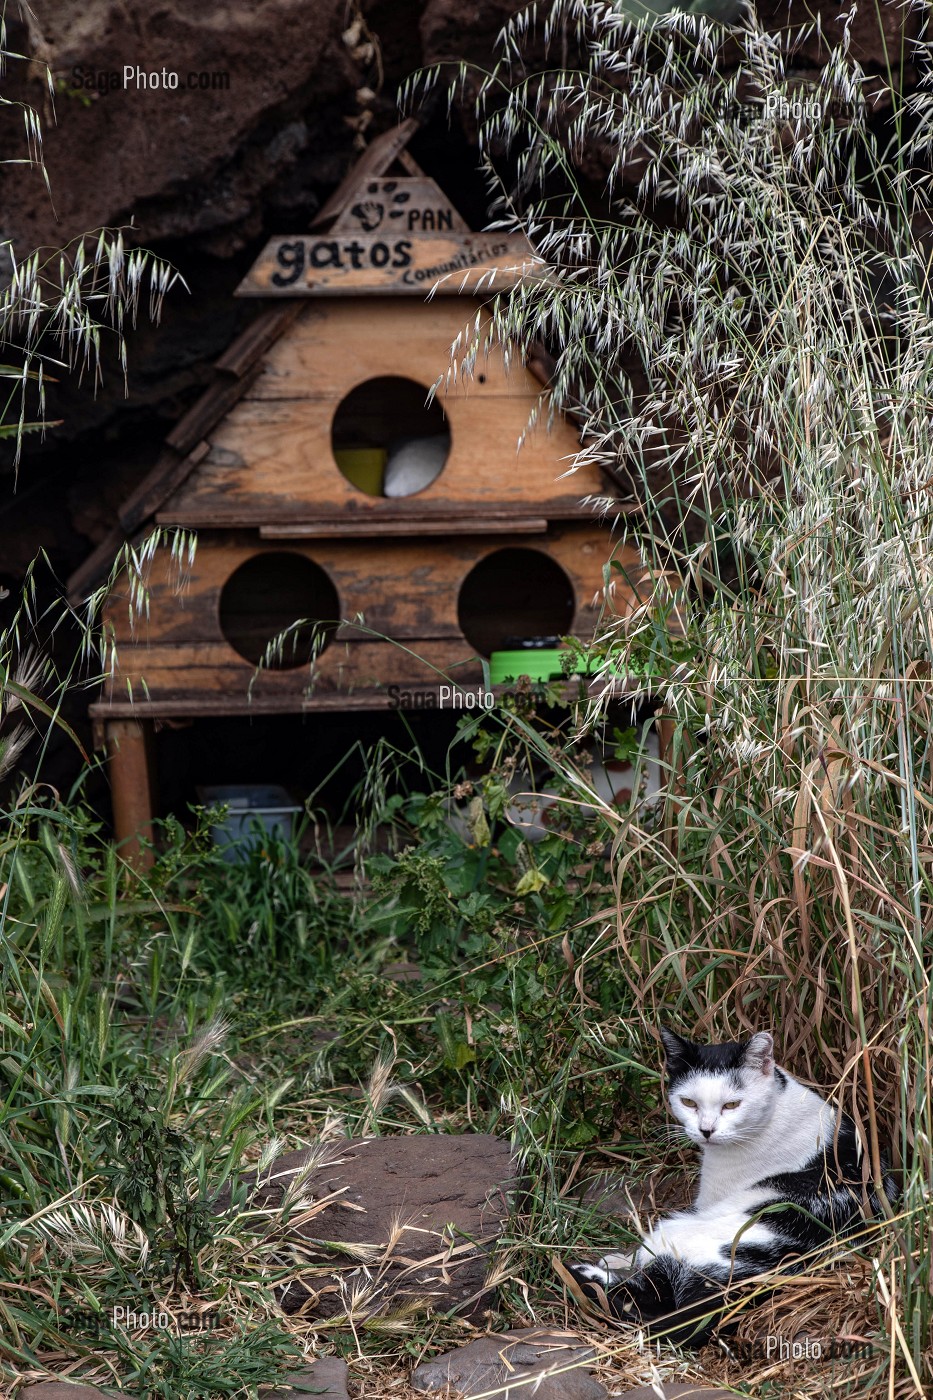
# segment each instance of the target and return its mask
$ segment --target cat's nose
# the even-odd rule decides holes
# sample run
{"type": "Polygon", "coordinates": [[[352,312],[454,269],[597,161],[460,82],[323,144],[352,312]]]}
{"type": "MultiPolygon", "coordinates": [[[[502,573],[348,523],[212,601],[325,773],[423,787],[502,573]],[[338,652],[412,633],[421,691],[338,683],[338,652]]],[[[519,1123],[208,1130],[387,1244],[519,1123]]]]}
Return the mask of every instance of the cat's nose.
{"type": "Polygon", "coordinates": [[[714,1130],[712,1129],[705,1129],[701,1128],[701,1132],[708,1141],[711,1137],[714,1130]]]}

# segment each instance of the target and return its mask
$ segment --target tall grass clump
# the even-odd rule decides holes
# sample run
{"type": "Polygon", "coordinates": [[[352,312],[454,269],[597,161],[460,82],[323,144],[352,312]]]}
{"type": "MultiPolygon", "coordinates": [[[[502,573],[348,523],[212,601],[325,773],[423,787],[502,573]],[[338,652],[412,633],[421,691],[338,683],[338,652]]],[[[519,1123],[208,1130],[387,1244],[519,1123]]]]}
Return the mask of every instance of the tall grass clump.
{"type": "MultiPolygon", "coordinates": [[[[10,624],[0,631],[0,1391],[78,1363],[83,1375],[127,1385],[139,1394],[206,1400],[218,1395],[248,1394],[294,1367],[299,1351],[274,1310],[276,1267],[268,1217],[243,1208],[231,1221],[216,1221],[210,1205],[229,1178],[272,1132],[273,1111],[294,1080],[271,1063],[258,1084],[228,1058],[234,1021],[241,1027],[261,1002],[267,1023],[283,1016],[282,978],[290,976],[312,999],[324,996],[313,979],[330,977],[333,947],[344,935],[344,903],[298,866],[297,852],[271,840],[247,865],[232,868],[211,848],[203,822],[189,836],[178,822],[166,822],[157,861],[147,882],[129,868],[82,797],[87,766],[70,792],[59,793],[41,779],[42,752],[53,732],[79,744],[62,711],[77,688],[101,683],[113,656],[94,626],[101,596],[90,599],[83,619],[59,603],[40,609],[30,579],[10,624]],[[154,1328],[119,1323],[118,1310],[173,1319],[154,1328]],[[51,645],[74,662],[56,666],[51,645]]],[[[108,586],[128,574],[131,594],[144,607],[144,572],[152,549],[180,545],[157,531],[143,548],[121,550],[108,586]]]]}
{"type": "MultiPolygon", "coordinates": [[[[852,50],[853,10],[842,16],[832,42],[817,26],[777,36],[748,11],[732,25],[685,12],[636,21],[622,4],[556,0],[543,18],[532,5],[503,29],[498,66],[480,82],[464,69],[456,81],[476,87],[482,145],[504,224],[527,233],[548,274],[490,298],[490,314],[457,349],[469,367],[493,339],[530,351],[543,342],[553,357],[550,408],[575,413],[584,431],[577,465],[596,461],[616,484],[594,508],[642,507],[618,516],[652,565],[656,595],[633,613],[621,606],[626,582],[609,564],[600,639],[607,688],[584,719],[603,709],[620,658],[647,674],[673,731],[661,818],[603,816],[615,826],[616,941],[609,956],[625,971],[646,1037],[660,1014],[711,1038],[773,1026],[793,1070],[838,1093],[862,1134],[865,1179],[879,1180],[885,1150],[903,1177],[903,1204],[871,1241],[876,1301],[888,1348],[870,1385],[914,1395],[930,1371],[933,1288],[929,1223],[932,1170],[929,944],[933,917],[933,508],[933,308],[926,237],[932,115],[927,89],[906,96],[899,79],[908,63],[929,72],[926,39],[889,53],[888,77],[867,79],[852,50]],[[821,66],[804,72],[800,50],[820,52],[821,66]]],[[[898,12],[906,32],[924,17],[909,8],[898,12]]]]}

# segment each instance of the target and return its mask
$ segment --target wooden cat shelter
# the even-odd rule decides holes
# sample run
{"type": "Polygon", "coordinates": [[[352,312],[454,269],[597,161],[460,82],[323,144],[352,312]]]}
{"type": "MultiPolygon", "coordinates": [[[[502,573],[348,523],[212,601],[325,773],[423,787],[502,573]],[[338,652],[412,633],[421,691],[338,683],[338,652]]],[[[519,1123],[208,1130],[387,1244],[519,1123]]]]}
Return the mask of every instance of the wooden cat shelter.
{"type": "Polygon", "coordinates": [[[110,567],[121,544],[161,525],[197,532],[197,552],[182,588],[168,550],[157,553],[149,573],[149,614],[131,626],[128,590],[117,585],[105,609],[117,646],[118,670],[91,713],[109,753],[117,840],[147,829],[153,814],[150,749],[155,725],[199,717],[385,707],[390,687],[422,692],[451,677],[464,688],[483,681],[480,659],[517,637],[592,633],[610,540],[580,498],[605,491],[595,467],[564,476],[579,445],[576,430],[565,420],[534,430],[517,450],[542,387],[527,366],[514,363],[507,370],[501,350],[478,360],[473,374],[445,380],[457,336],[479,315],[488,292],[540,271],[522,237],[473,232],[405,150],[415,124],[408,122],[374,142],[306,234],[271,240],[236,293],[271,302],[217,362],[215,381],[170,434],[157,465],[121,508],[118,527],[69,583],[76,600],[110,567]],[[286,637],[281,655],[256,670],[270,640],[300,619],[306,624],[286,637]]]}

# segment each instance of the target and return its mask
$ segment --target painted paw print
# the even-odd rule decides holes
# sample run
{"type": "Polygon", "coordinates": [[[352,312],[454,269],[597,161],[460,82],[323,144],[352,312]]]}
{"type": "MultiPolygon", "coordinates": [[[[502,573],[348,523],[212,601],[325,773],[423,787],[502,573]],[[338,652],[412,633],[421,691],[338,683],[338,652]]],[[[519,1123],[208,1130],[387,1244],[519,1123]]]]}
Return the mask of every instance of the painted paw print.
{"type": "Polygon", "coordinates": [[[390,181],[383,184],[383,193],[391,196],[391,207],[389,211],[389,219],[396,219],[402,217],[406,211],[404,207],[410,200],[410,192],[406,190],[397,190],[396,182],[390,181]]]}
{"type": "Polygon", "coordinates": [[[358,219],[366,232],[371,232],[378,228],[384,216],[384,206],[376,201],[366,200],[355,204],[351,209],[351,214],[358,219]]]}
{"type": "Polygon", "coordinates": [[[398,182],[394,180],[370,183],[366,191],[368,197],[353,205],[350,211],[354,218],[359,220],[364,231],[373,232],[379,227],[386,215],[386,205],[383,201],[389,202],[388,219],[397,219],[404,216],[411,197],[410,191],[398,188],[398,182]]]}

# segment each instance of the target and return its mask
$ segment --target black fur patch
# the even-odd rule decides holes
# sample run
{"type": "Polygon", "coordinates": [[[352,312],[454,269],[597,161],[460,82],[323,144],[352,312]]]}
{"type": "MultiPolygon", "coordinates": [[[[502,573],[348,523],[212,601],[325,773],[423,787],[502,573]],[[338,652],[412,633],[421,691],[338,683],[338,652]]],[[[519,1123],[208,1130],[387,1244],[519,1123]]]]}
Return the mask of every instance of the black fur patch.
{"type": "MultiPolygon", "coordinates": [[[[840,1114],[836,1134],[824,1150],[816,1154],[797,1171],[779,1173],[761,1180],[756,1185],[780,1194],[780,1203],[765,1208],[762,1220],[786,1241],[789,1252],[804,1252],[818,1248],[836,1236],[844,1236],[858,1229],[864,1219],[862,1172],[855,1124],[846,1114],[840,1114]]],[[[883,1216],[883,1205],[871,1184],[868,1190],[869,1214],[876,1217],[883,1216]]],[[[898,1198],[898,1188],[892,1177],[886,1173],[883,1183],[885,1196],[892,1205],[898,1198]]]]}
{"type": "Polygon", "coordinates": [[[668,1030],[661,1031],[666,1053],[666,1070],[671,1084],[692,1073],[698,1071],[710,1074],[724,1075],[740,1069],[744,1063],[748,1042],[726,1042],[714,1045],[697,1044],[668,1030]]]}
{"type": "Polygon", "coordinates": [[[701,1347],[717,1329],[725,1301],[725,1290],[730,1281],[729,1266],[705,1268],[702,1272],[668,1254],[657,1258],[608,1294],[609,1308],[617,1318],[643,1327],[651,1338],[665,1338],[680,1345],[701,1347]]]}

